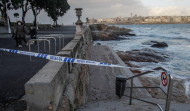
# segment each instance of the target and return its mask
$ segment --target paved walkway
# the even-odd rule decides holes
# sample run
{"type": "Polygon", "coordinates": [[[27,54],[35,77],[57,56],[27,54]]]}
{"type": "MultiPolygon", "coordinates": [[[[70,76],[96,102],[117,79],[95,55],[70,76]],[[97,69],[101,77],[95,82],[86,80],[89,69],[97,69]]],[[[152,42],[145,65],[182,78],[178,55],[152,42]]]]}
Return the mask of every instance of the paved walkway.
{"type": "MultiPolygon", "coordinates": [[[[19,55],[0,51],[0,109],[6,104],[14,100],[15,99],[21,98],[24,94],[24,84],[35,74],[49,61],[47,60],[46,60],[38,58],[33,58],[33,62],[32,60],[30,63],[29,56],[19,55]]],[[[10,38],[1,38],[0,36],[0,47],[3,48],[16,49],[21,50],[28,51],[28,45],[27,47],[24,43],[23,45],[23,48],[18,48],[14,47],[16,46],[15,40],[14,40],[10,38]]],[[[65,35],[65,45],[69,42],[71,41],[74,36],[75,28],[73,27],[68,27],[69,32],[72,32],[70,33],[65,33],[68,35],[66,35],[63,33],[61,33],[65,35]]],[[[52,41],[51,51],[52,53],[50,54],[55,54],[54,51],[54,44],[52,41]]],[[[33,52],[37,52],[37,46],[32,47],[32,49],[33,52]]],[[[59,30],[67,29],[67,27],[60,27],[59,30]]],[[[59,45],[57,40],[57,42],[57,52],[59,51],[58,47],[59,45]]],[[[40,52],[43,53],[43,48],[41,48],[40,52]]],[[[50,33],[51,33],[51,29],[46,32],[50,33]]],[[[43,43],[42,42],[41,47],[43,47],[43,43]]],[[[44,31],[45,34],[46,31],[44,31]]],[[[47,52],[46,52],[44,53],[49,53],[47,52]]]]}

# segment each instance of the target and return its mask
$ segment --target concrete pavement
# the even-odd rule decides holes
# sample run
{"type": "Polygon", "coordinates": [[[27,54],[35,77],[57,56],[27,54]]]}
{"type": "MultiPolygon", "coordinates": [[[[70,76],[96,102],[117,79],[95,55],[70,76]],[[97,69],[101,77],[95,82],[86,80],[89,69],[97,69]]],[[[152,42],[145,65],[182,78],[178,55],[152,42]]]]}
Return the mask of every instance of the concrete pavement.
{"type": "MultiPolygon", "coordinates": [[[[16,100],[20,98],[24,95],[24,84],[45,65],[48,61],[48,60],[41,59],[37,58],[33,58],[33,62],[29,60],[29,56],[19,55],[14,54],[6,52],[0,52],[0,111],[2,107],[10,107],[5,105],[11,104],[13,100],[16,100]]],[[[26,46],[23,42],[23,48],[18,48],[14,47],[16,46],[15,40],[11,39],[12,38],[0,37],[0,47],[2,48],[6,48],[19,50],[28,51],[28,46],[26,46]]],[[[65,35],[65,45],[69,42],[71,41],[74,36],[75,31],[75,27],[62,27],[52,30],[52,32],[56,31],[57,30],[60,32],[63,30],[67,30],[61,33],[65,35]]],[[[54,45],[52,41],[51,53],[52,52],[51,54],[54,54],[54,45]]],[[[32,49],[33,52],[37,52],[37,46],[33,46],[32,49]]],[[[51,30],[44,31],[46,30],[43,31],[44,35],[47,31],[48,35],[50,32],[51,34],[51,30]]],[[[43,48],[41,48],[40,52],[43,53],[43,48]]],[[[58,42],[58,38],[57,41],[57,47],[59,46],[58,42]]],[[[41,47],[43,47],[43,43],[42,42],[41,47]]],[[[57,53],[59,51],[58,47],[57,49],[57,53]]],[[[41,36],[40,33],[39,31],[39,36],[41,36]]],[[[57,34],[61,34],[54,32],[57,34]]],[[[49,52],[44,52],[47,53],[49,52]]]]}

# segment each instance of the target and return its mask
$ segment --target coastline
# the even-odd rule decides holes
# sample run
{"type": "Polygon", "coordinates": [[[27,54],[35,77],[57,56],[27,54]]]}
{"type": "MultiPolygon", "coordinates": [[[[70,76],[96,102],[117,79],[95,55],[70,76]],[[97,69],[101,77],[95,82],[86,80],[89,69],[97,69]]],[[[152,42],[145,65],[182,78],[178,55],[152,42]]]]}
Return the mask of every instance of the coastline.
{"type": "MultiPolygon", "coordinates": [[[[180,103],[190,103],[190,89],[189,91],[190,87],[190,78],[188,79],[187,77],[186,80],[184,76],[184,78],[176,78],[175,76],[174,82],[175,80],[175,84],[174,86],[175,92],[174,92],[175,94],[174,97],[176,97],[174,100],[180,103]],[[176,84],[177,84],[181,87],[178,87],[176,84]],[[175,95],[179,95],[177,98],[175,95]],[[176,90],[177,88],[177,92],[176,90]]],[[[131,61],[129,60],[123,59],[120,55],[120,57],[123,61],[125,63],[128,65],[133,68],[141,68],[138,66],[136,66],[129,63],[131,61]]],[[[154,80],[154,78],[152,77],[143,77],[146,78],[153,78],[149,80],[151,81],[148,81],[149,82],[153,81],[157,83],[158,83],[158,80],[154,80]]],[[[142,72],[139,70],[131,70],[133,73],[138,74],[142,72]]],[[[157,92],[151,91],[149,91],[149,93],[153,93],[150,95],[154,95],[154,93],[158,93],[157,92]]],[[[147,82],[147,81],[145,81],[141,78],[142,83],[147,82]]],[[[101,45],[100,43],[97,45],[101,45]]],[[[117,52],[116,49],[115,52],[117,52]]],[[[151,62],[153,61],[148,61],[151,62]]],[[[161,61],[156,61],[159,62],[161,61]]],[[[125,39],[127,39],[126,37],[125,39]]]]}
{"type": "MultiPolygon", "coordinates": [[[[190,23],[102,23],[100,24],[113,25],[154,25],[154,24],[158,25],[162,25],[167,24],[165,25],[170,24],[190,24],[190,23]]],[[[99,23],[98,22],[98,24],[99,24],[99,23]]]]}

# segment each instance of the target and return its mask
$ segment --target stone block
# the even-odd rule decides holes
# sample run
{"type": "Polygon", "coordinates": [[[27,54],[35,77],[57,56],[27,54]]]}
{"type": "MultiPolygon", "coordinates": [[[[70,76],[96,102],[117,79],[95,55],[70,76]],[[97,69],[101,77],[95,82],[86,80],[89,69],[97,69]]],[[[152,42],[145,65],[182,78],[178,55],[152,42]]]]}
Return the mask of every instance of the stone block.
{"type": "Polygon", "coordinates": [[[58,105],[63,92],[63,90],[65,86],[66,79],[68,75],[68,65],[69,64],[50,61],[32,78],[25,84],[25,86],[26,100],[29,107],[29,110],[36,111],[36,110],[45,111],[49,111],[52,107],[52,111],[56,111],[58,105]]]}

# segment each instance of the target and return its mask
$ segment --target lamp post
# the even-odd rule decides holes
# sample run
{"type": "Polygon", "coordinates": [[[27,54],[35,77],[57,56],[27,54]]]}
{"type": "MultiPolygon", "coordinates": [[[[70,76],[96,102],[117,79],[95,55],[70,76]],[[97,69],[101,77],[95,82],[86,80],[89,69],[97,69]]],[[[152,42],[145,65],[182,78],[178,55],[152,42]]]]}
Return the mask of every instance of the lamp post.
{"type": "Polygon", "coordinates": [[[10,0],[8,1],[10,2],[6,3],[6,7],[7,19],[8,29],[8,33],[11,33],[10,23],[10,19],[8,15],[8,9],[7,8],[10,3],[12,5],[10,7],[12,8],[13,7],[11,2],[10,1],[10,0]]]}
{"type": "Polygon", "coordinates": [[[84,9],[80,8],[75,8],[76,11],[76,15],[78,18],[77,22],[75,23],[76,25],[76,35],[81,35],[83,31],[82,32],[82,27],[83,23],[80,19],[80,18],[82,15],[82,10],[84,9]]]}

